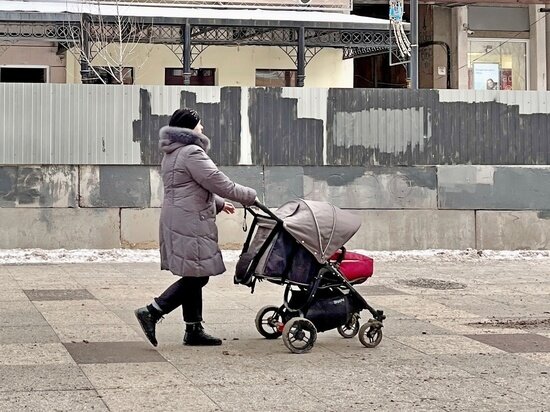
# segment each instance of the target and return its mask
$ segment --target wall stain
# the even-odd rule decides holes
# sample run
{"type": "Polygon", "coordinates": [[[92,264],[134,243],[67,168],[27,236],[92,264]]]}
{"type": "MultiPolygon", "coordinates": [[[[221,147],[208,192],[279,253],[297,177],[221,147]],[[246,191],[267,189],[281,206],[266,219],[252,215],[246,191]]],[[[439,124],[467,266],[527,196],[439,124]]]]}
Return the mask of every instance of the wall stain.
{"type": "MultiPolygon", "coordinates": [[[[196,93],[182,90],[180,100],[180,107],[190,107],[198,111],[204,128],[203,133],[211,139],[211,148],[209,155],[217,165],[235,165],[239,163],[240,149],[240,139],[241,123],[240,109],[241,89],[237,87],[228,87],[220,89],[220,103],[197,103],[196,93]]],[[[145,89],[140,89],[140,119],[133,121],[133,141],[140,143],[141,165],[159,165],[163,156],[158,148],[159,136],[159,130],[169,123],[170,116],[178,107],[169,113],[158,115],[152,113],[150,92],[145,89]]]]}
{"type": "Polygon", "coordinates": [[[161,154],[158,147],[159,141],[159,132],[160,128],[168,124],[170,115],[156,115],[152,114],[150,91],[144,89],[140,89],[140,106],[139,104],[140,119],[134,120],[132,125],[133,131],[133,141],[140,144],[141,165],[158,165],[161,161],[161,154]]]}
{"type": "Polygon", "coordinates": [[[332,165],[375,166],[449,165],[466,164],[493,165],[548,165],[550,160],[550,114],[539,113],[531,114],[520,114],[518,105],[495,102],[440,102],[438,91],[432,90],[415,91],[376,89],[330,89],[328,101],[327,150],[327,162],[332,165]],[[367,130],[368,124],[355,124],[351,129],[358,128],[374,135],[364,137],[363,142],[371,142],[370,147],[356,142],[357,137],[342,136],[343,125],[337,127],[338,119],[346,118],[358,122],[363,121],[365,110],[388,110],[394,113],[384,116],[383,130],[367,130]],[[410,109],[417,109],[422,114],[421,121],[417,121],[418,115],[410,116],[410,109]],[[407,140],[411,135],[410,128],[415,138],[421,136],[423,144],[417,139],[407,140]],[[372,144],[377,138],[383,139],[382,144],[372,144]],[[384,152],[381,147],[399,149],[384,152]],[[394,139],[388,145],[386,139],[394,139]]]}
{"type": "Polygon", "coordinates": [[[241,87],[224,87],[220,89],[220,103],[197,103],[197,97],[196,93],[185,91],[181,91],[181,107],[191,107],[198,111],[201,118],[201,122],[204,127],[203,133],[211,139],[211,147],[209,155],[216,164],[225,166],[238,165],[239,163],[241,144],[241,87]]]}
{"type": "Polygon", "coordinates": [[[359,167],[322,167],[304,167],[303,171],[304,175],[312,178],[316,180],[321,180],[326,181],[329,186],[345,186],[364,176],[367,168],[359,167]]]}
{"type": "Polygon", "coordinates": [[[282,88],[254,88],[249,90],[249,101],[248,112],[252,142],[252,160],[255,165],[273,166],[278,165],[323,165],[323,120],[308,118],[298,118],[297,113],[298,99],[282,97],[282,88]]]}

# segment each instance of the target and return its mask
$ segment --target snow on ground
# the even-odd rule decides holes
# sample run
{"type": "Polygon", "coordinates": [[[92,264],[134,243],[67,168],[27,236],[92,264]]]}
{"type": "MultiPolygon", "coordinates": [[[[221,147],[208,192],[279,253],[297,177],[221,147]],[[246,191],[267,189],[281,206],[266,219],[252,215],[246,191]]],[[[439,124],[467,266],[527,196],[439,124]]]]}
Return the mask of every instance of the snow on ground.
{"type": "MultiPolygon", "coordinates": [[[[0,250],[0,264],[36,264],[45,263],[49,264],[62,263],[159,263],[159,254],[158,250],[113,249],[103,250],[84,249],[72,250],[59,249],[55,250],[33,249],[22,249],[0,250]]],[[[466,250],[427,250],[405,251],[374,251],[358,250],[358,252],[363,253],[378,261],[384,261],[388,262],[397,261],[403,262],[408,261],[422,262],[453,261],[457,262],[478,260],[482,261],[493,260],[550,260],[550,250],[542,251],[480,251],[473,249],[466,250]]],[[[240,254],[240,250],[223,250],[225,262],[236,262],[240,254]]]]}

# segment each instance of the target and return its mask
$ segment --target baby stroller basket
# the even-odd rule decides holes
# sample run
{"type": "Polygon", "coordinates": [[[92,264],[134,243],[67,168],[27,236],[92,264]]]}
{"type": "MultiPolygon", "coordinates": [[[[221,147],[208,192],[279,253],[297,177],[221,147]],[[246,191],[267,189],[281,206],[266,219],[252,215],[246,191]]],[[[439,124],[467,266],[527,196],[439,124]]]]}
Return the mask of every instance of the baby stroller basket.
{"type": "Polygon", "coordinates": [[[309,284],[320,269],[320,265],[311,254],[284,230],[281,224],[271,218],[257,217],[249,235],[248,248],[246,245],[237,265],[235,277],[235,282],[248,285],[253,281],[254,276],[263,278],[276,283],[282,283],[286,281],[301,284],[309,284]]]}

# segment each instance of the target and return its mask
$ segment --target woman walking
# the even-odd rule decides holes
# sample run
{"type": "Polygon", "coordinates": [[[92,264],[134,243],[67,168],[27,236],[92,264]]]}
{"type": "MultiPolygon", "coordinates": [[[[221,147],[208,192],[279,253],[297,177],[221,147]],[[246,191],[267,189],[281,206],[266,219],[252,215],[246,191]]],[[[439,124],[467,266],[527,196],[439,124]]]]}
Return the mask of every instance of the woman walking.
{"type": "Polygon", "coordinates": [[[155,331],[157,321],[181,305],[186,326],[184,338],[184,345],[221,345],[222,341],[206,333],[202,326],[202,289],[208,282],[210,276],[222,274],[226,271],[218,244],[218,233],[215,221],[216,215],[222,211],[232,214],[236,208],[224,198],[241,203],[246,206],[252,205],[256,198],[256,190],[235,183],[219,170],[207,154],[210,144],[209,138],[202,134],[203,127],[197,111],[189,109],[178,109],[172,115],[168,125],[160,130],[160,149],[164,154],[161,167],[161,173],[164,185],[164,198],[161,211],[159,239],[162,270],[168,270],[181,278],[145,307],[135,310],[135,315],[146,336],[154,347],[158,344],[155,331]]]}

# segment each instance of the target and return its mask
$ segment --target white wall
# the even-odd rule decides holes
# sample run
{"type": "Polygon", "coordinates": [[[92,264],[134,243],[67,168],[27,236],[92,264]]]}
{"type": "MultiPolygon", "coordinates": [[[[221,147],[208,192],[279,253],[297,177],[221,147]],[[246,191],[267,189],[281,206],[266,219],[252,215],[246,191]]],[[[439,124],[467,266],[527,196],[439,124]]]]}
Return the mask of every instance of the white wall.
{"type": "MultiPolygon", "coordinates": [[[[193,63],[192,68],[216,68],[216,86],[242,86],[251,87],[255,86],[255,69],[297,69],[291,59],[279,47],[236,46],[232,47],[210,46],[201,53],[193,63]]],[[[353,87],[353,60],[342,60],[342,51],[338,49],[331,49],[327,48],[321,50],[309,63],[306,68],[305,87],[353,87]]],[[[135,84],[150,85],[164,85],[165,67],[181,67],[181,63],[176,55],[164,45],[153,46],[139,45],[131,56],[127,57],[125,65],[134,67],[135,79],[135,84]]],[[[73,58],[69,56],[67,64],[67,83],[80,82],[79,63],[73,58]]],[[[105,60],[99,56],[92,62],[96,65],[103,65],[105,60]]]]}

